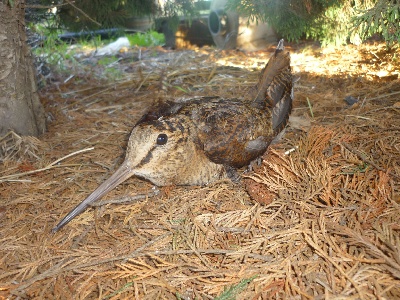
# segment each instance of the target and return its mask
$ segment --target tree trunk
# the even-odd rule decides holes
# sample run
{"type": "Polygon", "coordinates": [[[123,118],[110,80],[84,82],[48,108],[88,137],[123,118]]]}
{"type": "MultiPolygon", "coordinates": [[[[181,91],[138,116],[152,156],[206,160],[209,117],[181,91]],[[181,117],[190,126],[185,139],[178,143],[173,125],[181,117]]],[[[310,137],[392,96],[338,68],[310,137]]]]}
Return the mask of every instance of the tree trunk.
{"type": "Polygon", "coordinates": [[[36,136],[45,132],[45,115],[44,110],[38,95],[31,53],[26,43],[26,37],[24,16],[25,0],[16,0],[12,1],[0,1],[0,136],[5,135],[10,129],[21,135],[31,135],[36,136]]]}

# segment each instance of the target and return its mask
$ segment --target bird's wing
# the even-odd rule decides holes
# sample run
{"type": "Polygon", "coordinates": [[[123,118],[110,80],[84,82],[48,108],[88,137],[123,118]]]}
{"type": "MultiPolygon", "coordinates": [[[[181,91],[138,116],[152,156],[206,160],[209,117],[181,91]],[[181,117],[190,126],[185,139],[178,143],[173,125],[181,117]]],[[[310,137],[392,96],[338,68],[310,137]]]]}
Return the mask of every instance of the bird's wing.
{"type": "Polygon", "coordinates": [[[208,105],[199,105],[196,109],[192,110],[193,120],[197,127],[199,141],[207,157],[212,161],[216,163],[237,167],[241,167],[247,164],[265,152],[269,142],[272,138],[273,133],[271,125],[271,118],[268,111],[257,109],[247,105],[242,101],[227,99],[223,99],[217,103],[215,102],[208,105]]]}

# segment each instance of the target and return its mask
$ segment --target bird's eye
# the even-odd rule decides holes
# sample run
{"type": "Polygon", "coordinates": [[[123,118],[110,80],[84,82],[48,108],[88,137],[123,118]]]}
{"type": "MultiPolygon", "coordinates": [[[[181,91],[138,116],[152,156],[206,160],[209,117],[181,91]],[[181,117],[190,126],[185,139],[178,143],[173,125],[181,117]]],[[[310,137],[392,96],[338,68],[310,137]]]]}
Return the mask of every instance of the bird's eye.
{"type": "Polygon", "coordinates": [[[157,145],[164,145],[166,144],[168,140],[168,136],[165,134],[159,134],[157,138],[157,142],[156,140],[157,145]]]}

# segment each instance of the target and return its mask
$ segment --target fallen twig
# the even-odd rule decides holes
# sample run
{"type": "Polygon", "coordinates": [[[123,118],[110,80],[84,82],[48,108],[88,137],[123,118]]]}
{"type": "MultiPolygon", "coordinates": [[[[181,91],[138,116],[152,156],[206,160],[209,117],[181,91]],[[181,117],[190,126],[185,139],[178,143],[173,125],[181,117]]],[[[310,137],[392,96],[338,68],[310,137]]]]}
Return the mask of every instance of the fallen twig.
{"type": "Polygon", "coordinates": [[[342,144],[345,148],[359,157],[363,162],[368,164],[372,166],[376,169],[380,171],[384,172],[391,175],[392,176],[398,178],[400,178],[400,176],[397,175],[379,166],[369,159],[368,160],[367,156],[360,151],[352,147],[348,144],[344,142],[342,142],[342,144]]]}
{"type": "Polygon", "coordinates": [[[0,183],[13,180],[13,181],[17,178],[24,176],[33,174],[45,171],[53,168],[70,166],[72,165],[55,165],[62,161],[68,158],[77,154],[93,150],[95,148],[93,147],[89,147],[91,148],[87,148],[80,150],[76,151],[56,160],[48,165],[46,167],[30,171],[14,174],[9,175],[1,177],[0,178],[0,183]]]}
{"type": "Polygon", "coordinates": [[[98,203],[94,203],[89,206],[98,207],[103,206],[109,204],[119,204],[123,203],[134,202],[138,200],[147,199],[145,198],[153,197],[159,194],[159,190],[155,190],[155,191],[150,192],[147,194],[140,194],[132,196],[125,196],[121,198],[107,200],[105,201],[101,201],[98,203]]]}

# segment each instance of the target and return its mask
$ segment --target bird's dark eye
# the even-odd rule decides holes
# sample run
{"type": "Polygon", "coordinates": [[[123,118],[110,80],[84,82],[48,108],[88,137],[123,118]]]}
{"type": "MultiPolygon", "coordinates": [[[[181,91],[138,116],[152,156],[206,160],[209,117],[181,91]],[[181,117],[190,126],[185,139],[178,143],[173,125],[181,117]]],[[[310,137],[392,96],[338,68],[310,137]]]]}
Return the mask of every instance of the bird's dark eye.
{"type": "Polygon", "coordinates": [[[168,140],[168,136],[165,134],[159,134],[157,138],[157,142],[156,140],[157,145],[164,145],[166,144],[168,140]]]}

